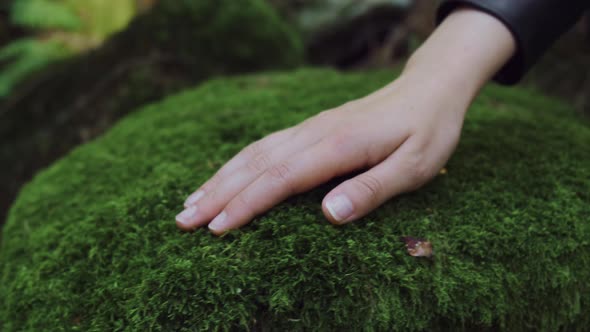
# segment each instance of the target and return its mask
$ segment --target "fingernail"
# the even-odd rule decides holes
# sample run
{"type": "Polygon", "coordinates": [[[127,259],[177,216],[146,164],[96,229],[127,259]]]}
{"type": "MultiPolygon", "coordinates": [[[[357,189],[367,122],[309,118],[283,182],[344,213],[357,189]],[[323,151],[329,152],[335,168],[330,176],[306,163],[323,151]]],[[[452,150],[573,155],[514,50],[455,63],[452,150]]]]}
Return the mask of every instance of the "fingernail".
{"type": "Polygon", "coordinates": [[[353,212],[353,206],[351,201],[346,195],[342,194],[337,195],[332,197],[328,199],[326,203],[326,207],[331,215],[335,220],[339,222],[343,221],[351,216],[353,212]]]}
{"type": "Polygon", "coordinates": [[[202,190],[198,190],[198,191],[194,193],[187,197],[186,201],[184,202],[184,206],[187,207],[188,207],[195,204],[196,202],[204,196],[204,191],[202,190]]]}
{"type": "Polygon", "coordinates": [[[223,210],[221,213],[214,218],[208,226],[209,229],[215,232],[217,232],[222,231],[226,229],[226,225],[227,213],[223,210]]]}
{"type": "Polygon", "coordinates": [[[185,225],[189,225],[191,223],[196,219],[197,213],[197,208],[196,206],[192,206],[187,208],[176,216],[176,221],[185,225]]]}

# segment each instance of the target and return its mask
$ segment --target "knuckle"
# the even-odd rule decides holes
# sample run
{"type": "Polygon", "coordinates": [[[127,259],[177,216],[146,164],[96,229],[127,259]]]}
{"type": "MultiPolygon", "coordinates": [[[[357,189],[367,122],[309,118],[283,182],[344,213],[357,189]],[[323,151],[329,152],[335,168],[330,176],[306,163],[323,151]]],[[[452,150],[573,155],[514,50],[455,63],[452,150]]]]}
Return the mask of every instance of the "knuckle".
{"type": "Polygon", "coordinates": [[[263,172],[268,169],[271,165],[271,160],[269,155],[265,153],[262,153],[255,156],[247,162],[247,168],[255,173],[259,173],[263,172]]]}
{"type": "Polygon", "coordinates": [[[293,191],[293,188],[291,180],[291,175],[292,173],[289,165],[285,163],[278,163],[269,168],[267,172],[270,177],[284,186],[286,186],[289,191],[293,191]]]}
{"type": "Polygon", "coordinates": [[[254,158],[259,155],[263,153],[263,144],[259,141],[257,141],[247,146],[243,149],[243,153],[248,157],[250,158],[254,158]]]}
{"type": "Polygon", "coordinates": [[[368,196],[370,200],[374,202],[378,200],[380,196],[383,191],[383,186],[380,180],[369,174],[365,174],[358,177],[357,182],[359,188],[367,198],[368,196]]]}

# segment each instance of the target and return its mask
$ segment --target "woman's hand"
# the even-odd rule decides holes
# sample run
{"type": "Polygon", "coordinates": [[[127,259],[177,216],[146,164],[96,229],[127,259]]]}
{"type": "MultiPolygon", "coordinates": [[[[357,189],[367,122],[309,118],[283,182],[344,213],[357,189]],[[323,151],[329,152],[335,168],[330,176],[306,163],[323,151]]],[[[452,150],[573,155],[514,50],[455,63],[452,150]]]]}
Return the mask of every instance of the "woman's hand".
{"type": "Polygon", "coordinates": [[[484,13],[466,9],[452,14],[410,60],[401,76],[394,82],[370,95],[316,115],[295,126],[272,134],[248,146],[226,164],[198,190],[187,198],[184,211],[176,217],[178,227],[188,231],[205,225],[216,235],[246,224],[254,218],[292,195],[309,190],[335,177],[359,170],[366,170],[359,175],[342,183],[327,194],[322,203],[323,214],[334,224],[344,224],[362,217],[387,200],[399,194],[417,189],[435,176],[448,160],[458,142],[465,113],[474,96],[487,79],[508,59],[514,48],[512,37],[500,22],[484,13]],[[484,43],[498,42],[494,47],[504,47],[499,55],[490,56],[487,49],[473,45],[482,40],[480,35],[465,29],[466,24],[471,30],[478,27],[492,34],[484,43]]]}
{"type": "Polygon", "coordinates": [[[338,224],[346,223],[362,217],[393,196],[416,189],[435,176],[450,156],[458,141],[465,111],[468,105],[467,101],[446,97],[446,87],[426,87],[422,81],[402,76],[392,84],[366,97],[323,112],[298,125],[270,135],[246,147],[223,167],[195,193],[188,198],[185,204],[187,209],[177,217],[178,226],[187,230],[209,224],[209,229],[217,234],[243,225],[288,197],[311,189],[337,176],[363,169],[367,171],[339,185],[326,196],[322,204],[324,213],[331,222],[338,224]]]}

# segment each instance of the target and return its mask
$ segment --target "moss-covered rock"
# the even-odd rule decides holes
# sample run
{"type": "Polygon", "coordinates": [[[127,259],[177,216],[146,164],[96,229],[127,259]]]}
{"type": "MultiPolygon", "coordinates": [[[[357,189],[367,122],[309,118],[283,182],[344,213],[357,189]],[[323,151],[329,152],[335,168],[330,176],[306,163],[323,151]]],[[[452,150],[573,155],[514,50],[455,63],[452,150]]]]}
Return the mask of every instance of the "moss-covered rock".
{"type": "Polygon", "coordinates": [[[392,79],[392,73],[343,74],[322,70],[306,70],[293,73],[254,76],[215,81],[143,109],[127,118],[100,139],[79,148],[43,172],[27,185],[11,210],[0,248],[0,329],[4,331],[29,330],[76,330],[183,331],[236,328],[307,330],[344,329],[361,330],[469,330],[497,326],[511,331],[534,330],[583,329],[590,325],[590,163],[590,125],[575,117],[568,106],[524,90],[488,87],[476,101],[466,120],[462,142],[447,166],[448,172],[418,192],[393,199],[359,222],[338,228],[325,221],[320,208],[321,198],[338,180],[282,203],[247,226],[218,239],[203,229],[184,234],[175,227],[174,218],[186,195],[243,146],[275,130],[296,123],[324,109],[365,94],[392,79]],[[408,256],[399,236],[426,237],[436,250],[433,260],[408,256]]]}
{"type": "Polygon", "coordinates": [[[0,166],[0,225],[6,209],[22,183],[30,178],[33,172],[45,166],[82,142],[90,140],[111,126],[117,119],[147,102],[152,101],[213,76],[257,71],[262,69],[295,67],[302,62],[303,51],[299,35],[263,0],[160,0],[150,12],[136,18],[126,30],[116,35],[98,50],[53,66],[28,80],[9,98],[0,102],[0,166]]]}

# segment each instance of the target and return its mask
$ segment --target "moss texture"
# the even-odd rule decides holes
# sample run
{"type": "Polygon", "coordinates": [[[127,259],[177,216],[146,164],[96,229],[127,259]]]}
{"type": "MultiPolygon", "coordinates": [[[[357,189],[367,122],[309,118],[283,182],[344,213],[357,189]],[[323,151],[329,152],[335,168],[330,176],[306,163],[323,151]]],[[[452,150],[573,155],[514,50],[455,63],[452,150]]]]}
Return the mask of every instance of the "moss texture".
{"type": "Polygon", "coordinates": [[[296,123],[320,111],[365,94],[392,79],[391,72],[341,74],[326,70],[301,70],[293,73],[267,74],[214,81],[147,107],[128,117],[100,139],[79,148],[37,176],[24,188],[9,215],[0,247],[0,329],[4,331],[29,330],[134,331],[190,331],[216,329],[297,330],[351,329],[356,330],[469,330],[489,327],[515,331],[534,330],[582,329],[590,325],[590,166],[590,125],[575,117],[570,107],[525,90],[488,87],[469,111],[461,144],[447,167],[448,172],[417,192],[390,201],[359,222],[336,228],[325,221],[320,210],[321,198],[338,180],[282,203],[246,227],[218,239],[202,229],[189,234],[178,231],[173,220],[186,196],[243,146],[275,130],[296,123]],[[435,259],[409,257],[399,236],[427,237],[434,245],[435,259]]]}
{"type": "Polygon", "coordinates": [[[53,66],[27,81],[8,99],[0,103],[0,160],[0,225],[6,209],[22,183],[30,179],[34,171],[46,166],[75,146],[95,137],[113,124],[117,119],[145,104],[214,76],[257,71],[264,69],[290,68],[299,65],[303,58],[303,49],[298,33],[288,24],[263,0],[160,0],[151,11],[136,18],[127,29],[116,35],[98,50],[53,66]]]}

